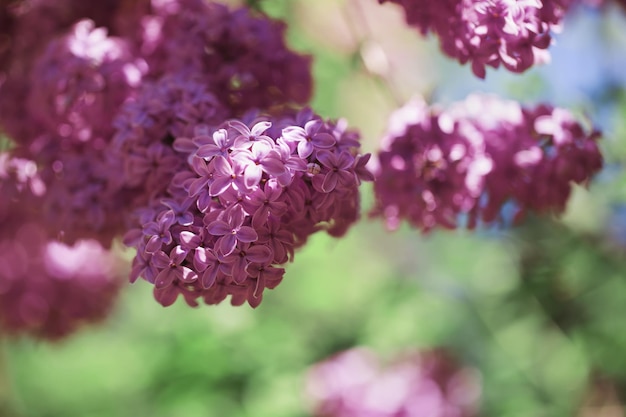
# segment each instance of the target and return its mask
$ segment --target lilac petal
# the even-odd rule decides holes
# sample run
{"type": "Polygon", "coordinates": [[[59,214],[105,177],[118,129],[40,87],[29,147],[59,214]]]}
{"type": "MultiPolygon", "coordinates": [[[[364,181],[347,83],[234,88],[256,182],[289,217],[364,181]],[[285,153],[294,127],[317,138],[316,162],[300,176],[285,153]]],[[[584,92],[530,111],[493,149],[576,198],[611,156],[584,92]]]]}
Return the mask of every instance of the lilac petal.
{"type": "Polygon", "coordinates": [[[216,281],[217,274],[218,270],[216,267],[212,266],[205,271],[204,272],[201,278],[201,284],[204,289],[208,289],[212,287],[216,281]]]}
{"type": "Polygon", "coordinates": [[[253,308],[257,308],[261,303],[263,294],[262,293],[263,289],[262,287],[259,291],[258,287],[259,289],[258,283],[256,288],[255,286],[255,290],[252,295],[247,297],[248,304],[253,308]]]}
{"type": "Polygon", "coordinates": [[[219,177],[214,180],[209,187],[209,194],[212,196],[218,196],[222,194],[231,186],[232,179],[229,175],[228,177],[219,177]]]}
{"type": "Polygon", "coordinates": [[[314,136],[319,131],[323,124],[323,122],[319,119],[309,120],[304,126],[304,129],[306,133],[306,135],[310,136],[314,136]]]}
{"type": "Polygon", "coordinates": [[[252,262],[263,264],[268,264],[271,260],[273,256],[272,250],[268,247],[264,245],[258,245],[252,246],[246,251],[246,257],[252,262]]]}
{"type": "Polygon", "coordinates": [[[175,213],[171,210],[166,210],[163,214],[159,216],[158,221],[159,224],[168,227],[174,224],[176,217],[175,213]]]}
{"type": "Polygon", "coordinates": [[[154,222],[150,222],[144,227],[144,231],[143,233],[147,236],[152,236],[157,235],[160,233],[160,229],[158,224],[154,222]]]}
{"type": "MultiPolygon", "coordinates": [[[[160,250],[162,246],[162,241],[159,236],[155,234],[151,236],[146,244],[145,249],[146,252],[152,254],[160,250]]],[[[169,259],[168,257],[168,261],[169,263],[169,259]]]]}
{"type": "Polygon", "coordinates": [[[317,160],[324,166],[331,169],[336,166],[336,162],[337,162],[335,154],[329,151],[320,151],[316,156],[317,160]]]}
{"type": "Polygon", "coordinates": [[[179,277],[180,280],[185,283],[191,283],[197,280],[198,276],[196,272],[195,272],[191,269],[187,267],[182,267],[179,269],[181,273],[181,277],[179,277]]]}
{"type": "Polygon", "coordinates": [[[265,193],[270,201],[276,201],[282,195],[284,191],[282,187],[278,186],[277,182],[268,181],[264,189],[265,193]]]}
{"type": "Polygon", "coordinates": [[[201,240],[199,236],[189,231],[182,231],[179,236],[180,237],[181,245],[185,250],[191,250],[196,248],[201,245],[201,240]]]}
{"type": "Polygon", "coordinates": [[[252,164],[250,164],[246,169],[244,177],[245,185],[248,189],[252,189],[259,184],[262,177],[263,172],[260,166],[252,164]]]}
{"type": "Polygon", "coordinates": [[[240,227],[243,223],[245,219],[245,213],[243,209],[240,205],[236,205],[230,210],[229,215],[230,225],[235,229],[240,227]]]}
{"type": "Polygon", "coordinates": [[[217,147],[226,147],[228,144],[228,133],[226,129],[219,129],[213,133],[212,137],[213,141],[217,147]]]}
{"type": "Polygon", "coordinates": [[[233,254],[232,258],[231,269],[229,273],[233,278],[236,284],[242,284],[246,281],[247,275],[246,268],[249,263],[247,259],[239,253],[237,254],[233,254]]]}
{"type": "Polygon", "coordinates": [[[263,121],[257,123],[252,127],[251,132],[255,137],[261,135],[266,131],[272,126],[272,123],[267,121],[263,121]]]}
{"type": "Polygon", "coordinates": [[[246,302],[248,296],[247,293],[247,288],[244,286],[234,286],[229,289],[231,292],[231,305],[234,306],[239,306],[246,302]]]}
{"type": "Polygon", "coordinates": [[[301,142],[299,141],[306,141],[307,134],[305,130],[301,127],[297,126],[290,126],[282,130],[282,135],[285,140],[296,142],[295,141],[301,142]]]}
{"type": "Polygon", "coordinates": [[[263,276],[264,282],[265,287],[269,289],[274,289],[282,280],[286,269],[282,268],[269,267],[265,269],[263,276]]]}
{"type": "Polygon", "coordinates": [[[170,257],[162,251],[159,250],[152,253],[152,262],[154,266],[160,269],[167,268],[169,267],[170,261],[170,257]]]}
{"type": "Polygon", "coordinates": [[[313,144],[314,142],[315,147],[320,148],[326,149],[330,148],[334,146],[336,142],[335,138],[331,134],[325,133],[317,133],[312,139],[313,144]]]}
{"type": "Polygon", "coordinates": [[[236,238],[240,241],[246,243],[253,242],[257,240],[258,240],[258,235],[254,228],[247,226],[242,226],[237,232],[236,238]]]}
{"type": "Polygon", "coordinates": [[[250,144],[253,143],[247,136],[240,136],[235,139],[235,140],[232,148],[238,150],[245,150],[250,147],[250,144]]]}
{"type": "Polygon", "coordinates": [[[178,223],[183,226],[188,226],[194,223],[194,217],[192,213],[190,212],[185,212],[185,213],[178,217],[178,223]]]}
{"type": "Polygon", "coordinates": [[[297,149],[299,157],[304,159],[305,158],[309,157],[312,153],[314,149],[312,143],[305,140],[304,140],[298,143],[297,149]]]}
{"type": "Polygon", "coordinates": [[[276,177],[278,182],[281,186],[286,186],[290,185],[293,180],[294,176],[288,169],[287,171],[286,171],[282,174],[276,177]]]}
{"type": "Polygon", "coordinates": [[[178,288],[174,286],[168,286],[170,287],[161,288],[159,289],[155,287],[153,294],[156,301],[160,303],[163,307],[167,307],[172,305],[176,300],[178,296],[179,292],[178,288]]]}
{"type": "Polygon", "coordinates": [[[287,252],[284,246],[279,242],[275,241],[271,241],[271,248],[274,254],[274,256],[271,262],[274,263],[283,263],[287,261],[288,257],[287,252]]]}
{"type": "Polygon", "coordinates": [[[211,205],[213,204],[213,199],[210,195],[209,193],[203,193],[198,196],[198,197],[196,205],[198,209],[201,213],[206,213],[211,205]]]}
{"type": "Polygon", "coordinates": [[[178,245],[171,250],[170,255],[171,262],[175,264],[175,265],[179,265],[183,262],[186,257],[187,253],[188,252],[184,249],[179,245],[178,245]]]}
{"type": "Polygon", "coordinates": [[[349,168],[353,165],[354,161],[354,157],[350,154],[346,152],[341,152],[337,158],[336,165],[337,168],[341,170],[345,170],[349,168]]]}
{"type": "Polygon", "coordinates": [[[167,267],[158,274],[155,279],[155,288],[160,289],[170,286],[175,280],[177,275],[175,269],[167,267]]]}
{"type": "Polygon", "coordinates": [[[285,165],[280,159],[272,157],[268,157],[262,160],[262,166],[265,171],[271,175],[276,176],[282,175],[285,171],[285,165]]]}
{"type": "Polygon", "coordinates": [[[194,157],[192,160],[191,165],[194,172],[201,176],[207,176],[211,174],[211,172],[212,172],[204,159],[198,157],[194,157]]]}
{"type": "Polygon", "coordinates": [[[338,182],[345,186],[349,186],[352,184],[356,184],[356,182],[354,174],[350,172],[346,171],[339,171],[335,173],[338,175],[338,182]]]}
{"type": "Polygon", "coordinates": [[[210,180],[208,178],[202,177],[203,178],[198,178],[196,179],[190,184],[188,192],[189,197],[194,197],[201,193],[204,189],[206,189],[210,180]]]}
{"type": "Polygon", "coordinates": [[[285,163],[285,166],[289,168],[290,170],[295,171],[306,171],[307,169],[307,161],[297,157],[291,157],[293,158],[289,158],[285,163]]]}
{"type": "Polygon", "coordinates": [[[201,272],[208,268],[212,263],[208,254],[210,249],[199,247],[195,249],[194,253],[193,262],[192,260],[193,265],[196,270],[201,272]]]}
{"type": "Polygon", "coordinates": [[[221,237],[218,242],[218,247],[221,253],[226,256],[232,253],[236,247],[237,241],[237,237],[231,233],[228,233],[221,237]]]}
{"type": "Polygon", "coordinates": [[[228,122],[228,125],[238,131],[241,135],[246,136],[250,136],[251,132],[247,125],[246,125],[240,121],[236,120],[232,120],[228,122]]]}
{"type": "Polygon", "coordinates": [[[338,181],[338,175],[334,172],[328,172],[326,175],[322,184],[322,188],[323,192],[328,193],[335,189],[336,186],[338,181]]]}
{"type": "Polygon", "coordinates": [[[212,162],[212,166],[216,175],[222,176],[229,177],[233,174],[233,168],[231,164],[227,159],[222,156],[216,156],[212,162]]]}
{"type": "Polygon", "coordinates": [[[254,227],[261,227],[266,223],[270,213],[269,208],[267,205],[263,204],[259,206],[255,212],[252,217],[252,223],[254,227]]]}
{"type": "Polygon", "coordinates": [[[207,229],[210,234],[216,236],[221,236],[229,234],[232,232],[232,228],[229,224],[225,222],[220,220],[216,220],[209,224],[207,229]]]}
{"type": "Polygon", "coordinates": [[[205,145],[204,145],[197,149],[196,154],[196,156],[201,157],[199,158],[209,159],[221,154],[221,151],[219,147],[215,145],[209,144],[205,145]]]}

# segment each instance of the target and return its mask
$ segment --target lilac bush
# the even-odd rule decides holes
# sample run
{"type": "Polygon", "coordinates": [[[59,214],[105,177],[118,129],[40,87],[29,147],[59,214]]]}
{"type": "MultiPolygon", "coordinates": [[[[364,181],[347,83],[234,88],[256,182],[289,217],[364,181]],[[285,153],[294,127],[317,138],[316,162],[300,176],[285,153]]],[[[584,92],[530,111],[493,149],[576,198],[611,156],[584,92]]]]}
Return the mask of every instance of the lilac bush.
{"type": "MultiPolygon", "coordinates": [[[[370,168],[370,154],[360,151],[360,134],[341,119],[330,120],[309,108],[313,91],[312,56],[292,51],[286,40],[286,24],[246,7],[230,7],[206,0],[132,0],[91,3],[71,0],[0,0],[0,128],[11,143],[0,154],[0,239],[5,248],[0,294],[12,299],[1,313],[8,327],[46,335],[67,334],[46,329],[48,314],[62,304],[74,309],[83,290],[111,281],[108,269],[93,274],[83,265],[109,262],[108,250],[118,238],[136,251],[129,274],[131,283],[141,278],[153,285],[154,298],[165,307],[181,296],[189,305],[216,304],[230,297],[231,304],[258,306],[265,291],[281,283],[286,266],[314,232],[323,231],[334,237],[343,237],[360,216],[359,188],[362,182],[375,180],[370,168]],[[73,265],[57,266],[58,255],[71,258],[73,265]],[[29,247],[24,229],[35,238],[29,247]],[[33,258],[25,266],[14,262],[33,258]]],[[[371,215],[383,217],[391,228],[404,219],[424,231],[440,226],[453,228],[465,221],[469,227],[499,220],[504,205],[514,205],[518,220],[528,211],[557,214],[564,210],[573,183],[584,183],[603,165],[596,143],[599,133],[585,128],[566,110],[545,105],[529,108],[491,97],[474,96],[443,111],[416,100],[394,115],[377,160],[376,201],[371,215]]],[[[448,0],[440,2],[390,0],[405,7],[407,23],[438,36],[444,53],[471,64],[475,75],[484,78],[486,65],[520,73],[546,57],[546,51],[571,1],[482,1],[448,0]]],[[[80,306],[69,315],[53,313],[68,324],[49,324],[54,328],[75,328],[69,321],[102,316],[80,306]]],[[[116,292],[114,284],[103,284],[103,311],[116,292]]],[[[95,291],[83,299],[96,308],[95,291]]]]}
{"type": "MultiPolygon", "coordinates": [[[[290,51],[285,41],[285,24],[244,8],[232,9],[218,3],[199,0],[110,1],[89,9],[68,0],[56,3],[33,0],[2,5],[3,34],[8,40],[0,69],[0,124],[13,143],[10,150],[2,154],[1,186],[6,198],[0,205],[3,241],[8,245],[27,224],[39,230],[41,243],[32,249],[32,275],[55,282],[40,261],[50,245],[83,245],[84,239],[95,239],[99,245],[110,247],[115,239],[125,235],[124,241],[138,251],[131,270],[131,282],[140,276],[155,284],[155,297],[162,305],[171,305],[181,292],[189,304],[196,305],[199,298],[212,305],[232,295],[231,303],[259,305],[264,288],[274,288],[282,279],[285,265],[313,232],[324,230],[341,237],[359,216],[358,184],[373,177],[364,166],[370,155],[360,155],[358,134],[346,128],[345,122],[324,120],[305,107],[312,94],[311,57],[290,51]],[[27,29],[33,26],[40,28],[35,37],[27,29]]],[[[7,307],[6,317],[20,317],[7,307]]]]}
{"type": "Polygon", "coordinates": [[[383,217],[390,228],[396,228],[403,219],[414,227],[427,231],[436,227],[455,228],[462,224],[472,229],[479,223],[489,224],[501,221],[504,205],[512,205],[514,220],[519,221],[528,211],[559,214],[564,211],[573,183],[583,184],[602,168],[602,158],[597,145],[599,132],[585,127],[566,110],[545,105],[527,108],[514,101],[504,100],[492,95],[474,95],[444,110],[435,106],[429,107],[422,99],[415,99],[393,115],[379,155],[378,179],[375,184],[376,203],[370,215],[383,217]]]}

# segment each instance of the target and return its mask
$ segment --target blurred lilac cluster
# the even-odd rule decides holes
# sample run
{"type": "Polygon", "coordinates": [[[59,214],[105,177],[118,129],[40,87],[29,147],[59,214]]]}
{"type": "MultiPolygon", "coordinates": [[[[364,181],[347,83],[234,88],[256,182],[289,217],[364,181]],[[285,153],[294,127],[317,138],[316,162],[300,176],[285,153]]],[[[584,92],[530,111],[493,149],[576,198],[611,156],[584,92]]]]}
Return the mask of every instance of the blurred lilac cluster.
{"type": "Polygon", "coordinates": [[[94,240],[82,240],[70,246],[48,238],[38,223],[25,223],[19,225],[11,238],[0,237],[0,327],[9,334],[25,334],[50,340],[56,340],[68,336],[85,324],[97,322],[106,318],[113,307],[122,284],[119,274],[115,269],[116,260],[114,255],[106,251],[94,240]]]}
{"type": "Polygon", "coordinates": [[[540,213],[560,213],[564,211],[573,183],[582,184],[602,168],[602,157],[597,146],[598,132],[584,127],[566,110],[545,105],[527,108],[514,101],[504,100],[494,96],[475,94],[445,110],[426,104],[422,99],[415,99],[393,115],[379,155],[379,165],[375,187],[376,203],[370,215],[383,217],[390,228],[396,228],[403,219],[414,227],[427,231],[436,227],[455,228],[464,221],[469,229],[480,222],[489,224],[502,220],[503,206],[510,205],[514,209],[513,220],[518,221],[529,211],[540,213]]]}
{"type": "Polygon", "coordinates": [[[545,62],[549,57],[547,50],[551,42],[553,32],[559,31],[564,15],[575,0],[443,0],[439,1],[421,0],[379,0],[380,4],[389,1],[400,5],[404,10],[407,23],[419,30],[422,34],[433,33],[439,38],[440,46],[444,53],[456,59],[462,64],[470,62],[474,74],[483,79],[486,75],[486,66],[497,68],[501,65],[513,72],[520,73],[525,71],[536,63],[545,62]]]}
{"type": "Polygon", "coordinates": [[[306,382],[306,395],[312,406],[314,417],[423,417],[469,417],[477,415],[481,389],[479,376],[476,371],[463,366],[449,353],[442,349],[406,353],[395,358],[389,363],[383,364],[377,354],[365,348],[353,348],[316,364],[309,370],[306,382]]]}
{"type": "MultiPolygon", "coordinates": [[[[373,177],[363,168],[370,156],[359,155],[359,137],[342,122],[323,120],[307,108],[313,89],[310,57],[293,52],[285,42],[285,24],[244,7],[234,8],[203,0],[110,0],[98,2],[31,0],[0,0],[0,132],[0,242],[12,251],[3,251],[0,296],[16,301],[3,304],[1,321],[13,330],[57,319],[56,328],[99,316],[78,306],[87,305],[104,312],[113,299],[107,285],[119,282],[114,269],[102,268],[99,274],[82,266],[109,263],[112,241],[125,235],[125,242],[138,249],[131,274],[132,282],[140,276],[155,284],[155,298],[164,305],[172,304],[180,293],[194,306],[198,297],[213,305],[231,294],[233,304],[259,305],[263,288],[272,288],[282,280],[283,265],[314,231],[323,230],[340,237],[358,217],[358,184],[373,177]],[[54,263],[58,254],[67,263],[59,274],[54,263]],[[102,293],[102,304],[89,297],[102,293]]],[[[40,335],[63,333],[40,329],[40,335]]]]}
{"type": "Polygon", "coordinates": [[[57,340],[69,335],[86,324],[103,320],[111,310],[123,283],[122,277],[117,267],[119,260],[115,254],[105,249],[99,241],[85,237],[68,245],[52,237],[49,225],[43,215],[45,197],[50,191],[36,162],[14,155],[10,152],[1,152],[0,160],[0,329],[9,334],[25,334],[50,340],[57,340]]]}

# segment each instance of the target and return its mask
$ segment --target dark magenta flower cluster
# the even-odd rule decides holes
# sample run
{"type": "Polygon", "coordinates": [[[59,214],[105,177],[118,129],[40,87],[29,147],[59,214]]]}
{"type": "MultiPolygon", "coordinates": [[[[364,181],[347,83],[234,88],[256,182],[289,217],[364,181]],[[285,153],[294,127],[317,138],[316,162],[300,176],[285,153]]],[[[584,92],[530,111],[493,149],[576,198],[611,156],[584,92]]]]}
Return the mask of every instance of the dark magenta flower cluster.
{"type": "Polygon", "coordinates": [[[113,307],[123,283],[121,276],[115,269],[116,259],[112,254],[103,249],[99,243],[93,240],[82,240],[71,247],[49,237],[43,232],[41,223],[22,223],[12,236],[8,237],[3,232],[0,238],[0,327],[9,334],[28,334],[35,337],[51,340],[56,340],[67,336],[88,323],[94,323],[106,318],[113,307]]]}
{"type": "Polygon", "coordinates": [[[388,226],[394,229],[404,219],[414,227],[427,231],[436,227],[455,228],[462,224],[472,229],[478,223],[490,224],[501,220],[504,206],[512,206],[514,220],[518,221],[529,211],[540,213],[560,213],[564,211],[573,183],[583,184],[602,168],[602,157],[597,146],[598,132],[584,127],[566,110],[545,105],[527,108],[514,101],[505,100],[489,95],[474,95],[443,110],[435,106],[429,107],[422,99],[415,99],[392,116],[387,136],[379,155],[379,170],[375,187],[376,203],[371,215],[385,218],[388,226]]]}
{"type": "Polygon", "coordinates": [[[155,298],[165,306],[172,304],[180,294],[191,305],[197,305],[197,298],[208,304],[217,304],[230,295],[232,304],[237,305],[247,302],[254,307],[259,305],[265,288],[273,288],[281,281],[285,270],[279,266],[293,259],[295,249],[302,246],[311,234],[324,229],[333,236],[342,236],[359,217],[359,200],[358,187],[362,180],[373,180],[372,174],[364,168],[370,155],[359,155],[358,134],[346,129],[345,123],[325,121],[306,109],[290,117],[262,116],[250,117],[249,122],[233,119],[213,129],[201,124],[190,137],[178,137],[172,147],[186,157],[186,168],[179,167],[160,199],[154,199],[148,207],[139,210],[139,228],[130,231],[126,237],[127,243],[137,248],[137,255],[133,262],[132,280],[142,277],[155,285],[155,298]]]}
{"type": "Polygon", "coordinates": [[[470,417],[478,415],[478,407],[481,394],[480,378],[475,370],[462,366],[448,351],[441,349],[405,352],[385,364],[375,352],[365,348],[352,348],[316,364],[309,370],[306,382],[306,393],[315,417],[419,417],[423,416],[436,417],[470,417]]]}
{"type": "Polygon", "coordinates": [[[407,23],[416,28],[423,34],[433,33],[438,37],[442,51],[462,64],[470,63],[474,74],[483,79],[486,75],[486,66],[497,68],[501,65],[513,72],[520,73],[525,71],[536,63],[543,62],[549,58],[547,50],[551,42],[552,36],[551,32],[557,31],[567,10],[573,2],[572,0],[443,0],[379,0],[380,3],[391,2],[400,5],[404,10],[407,23]]]}
{"type": "Polygon", "coordinates": [[[103,320],[111,310],[123,283],[122,276],[117,267],[118,261],[117,256],[107,250],[96,240],[82,239],[71,245],[63,243],[50,234],[48,225],[42,217],[39,204],[48,191],[35,161],[10,156],[7,152],[0,154],[0,256],[0,329],[9,334],[28,334],[35,337],[53,340],[61,339],[87,324],[103,320]]]}
{"type": "MultiPolygon", "coordinates": [[[[0,294],[20,301],[46,280],[60,278],[69,286],[82,271],[59,275],[44,261],[54,254],[85,253],[93,265],[108,257],[107,250],[120,237],[138,251],[132,265],[131,282],[141,277],[154,285],[155,298],[166,307],[182,295],[189,305],[218,303],[230,296],[232,304],[260,305],[264,289],[274,287],[283,279],[284,266],[313,233],[323,230],[334,236],[343,236],[359,216],[359,184],[374,178],[366,166],[371,156],[360,154],[359,136],[342,121],[325,120],[308,108],[313,88],[310,57],[293,52],[285,42],[285,24],[245,7],[233,8],[206,0],[109,0],[98,2],[71,0],[0,0],[0,227],[0,242],[7,247],[0,282],[0,294]],[[21,260],[33,256],[28,268],[17,267],[13,260],[21,260]],[[38,231],[29,249],[23,234],[38,231]]],[[[503,205],[513,201],[521,216],[526,210],[562,212],[573,182],[584,182],[602,163],[595,141],[597,133],[588,133],[566,111],[545,106],[525,110],[518,104],[474,97],[444,112],[416,102],[396,114],[379,159],[380,178],[375,187],[377,202],[372,214],[384,217],[392,227],[404,218],[426,231],[438,225],[455,227],[464,215],[469,225],[497,220],[503,205]]],[[[520,73],[538,60],[569,4],[569,0],[403,2],[392,0],[405,6],[409,23],[439,36],[445,52],[473,65],[474,73],[484,78],[486,66],[502,65],[520,73]]],[[[63,290],[76,301],[50,295],[46,302],[7,303],[5,323],[30,323],[28,306],[44,305],[53,317],[81,320],[99,316],[82,308],[67,316],[65,309],[81,303],[80,294],[90,287],[77,283],[77,290],[63,290]]],[[[109,285],[111,274],[102,272],[87,280],[94,289],[109,285]]],[[[84,266],[84,259],[71,255],[73,264],[84,266]]]]}
{"type": "Polygon", "coordinates": [[[311,234],[321,229],[340,237],[358,217],[358,184],[373,177],[364,167],[370,155],[358,155],[359,135],[347,129],[345,123],[322,120],[306,107],[312,93],[311,57],[291,51],[285,41],[286,24],[244,7],[234,8],[203,0],[109,0],[101,2],[22,0],[0,3],[0,147],[0,242],[8,248],[3,256],[0,295],[16,300],[5,304],[0,321],[17,333],[20,327],[44,337],[64,332],[31,330],[38,326],[74,328],[76,323],[101,317],[79,306],[85,301],[96,310],[107,312],[116,291],[107,291],[113,272],[108,269],[97,275],[85,266],[111,262],[107,249],[122,236],[138,250],[131,273],[132,282],[140,276],[155,284],[155,298],[164,305],[172,304],[180,292],[194,306],[199,298],[212,305],[231,295],[233,304],[259,305],[263,289],[276,287],[284,274],[283,266],[311,234]],[[58,273],[50,253],[65,255],[73,272],[58,273]],[[25,236],[37,232],[30,247],[25,236]],[[15,266],[26,259],[32,258],[27,267],[15,266]],[[102,292],[102,303],[92,298],[102,292]],[[47,325],[51,316],[59,322],[47,325]]]}

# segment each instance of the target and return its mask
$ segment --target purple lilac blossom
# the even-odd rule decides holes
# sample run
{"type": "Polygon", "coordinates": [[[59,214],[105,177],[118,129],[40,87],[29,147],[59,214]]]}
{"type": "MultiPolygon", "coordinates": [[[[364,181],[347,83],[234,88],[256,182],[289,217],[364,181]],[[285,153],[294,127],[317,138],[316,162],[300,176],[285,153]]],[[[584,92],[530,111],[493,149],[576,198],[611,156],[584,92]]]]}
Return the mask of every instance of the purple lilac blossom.
{"type": "Polygon", "coordinates": [[[102,321],[108,316],[114,304],[122,284],[121,276],[116,269],[116,258],[93,240],[85,240],[77,242],[72,246],[68,246],[45,235],[41,224],[23,222],[11,237],[0,236],[0,329],[10,335],[27,335],[48,340],[58,340],[68,336],[85,325],[102,321]]]}
{"type": "Polygon", "coordinates": [[[183,148],[174,149],[173,144],[175,138],[193,136],[194,130],[203,131],[224,121],[229,112],[206,85],[193,78],[187,78],[181,75],[167,75],[157,81],[144,83],[138,94],[125,102],[114,121],[115,133],[107,153],[112,167],[121,164],[120,177],[117,186],[121,189],[130,190],[134,193],[123,208],[128,213],[138,208],[159,204],[160,199],[166,195],[169,182],[185,166],[190,150],[183,148]]]}
{"type": "Polygon", "coordinates": [[[96,27],[112,27],[118,9],[121,5],[121,0],[106,0],[95,2],[88,2],[81,0],[2,0],[0,6],[0,128],[16,142],[21,143],[32,140],[40,131],[41,127],[28,115],[27,100],[32,91],[30,73],[36,60],[47,46],[50,40],[67,33],[70,28],[80,20],[89,19],[95,22],[96,27]]]}
{"type": "Polygon", "coordinates": [[[474,228],[478,222],[489,224],[502,220],[501,213],[504,205],[512,203],[515,208],[514,220],[519,222],[528,211],[559,214],[564,211],[571,191],[572,183],[585,184],[602,166],[602,158],[597,145],[598,131],[587,129],[566,110],[543,105],[528,109],[515,102],[487,95],[473,95],[443,111],[436,106],[428,107],[422,100],[416,99],[392,115],[378,158],[378,177],[374,187],[376,203],[370,214],[384,218],[389,228],[396,228],[402,220],[426,232],[436,227],[457,228],[465,216],[468,228],[474,228]]]}
{"type": "MultiPolygon", "coordinates": [[[[142,77],[141,65],[130,55],[126,43],[120,39],[108,37],[103,29],[95,29],[92,21],[82,20],[72,27],[68,33],[51,40],[32,70],[29,86],[28,113],[33,127],[31,138],[12,136],[17,145],[13,151],[16,157],[34,161],[47,191],[38,195],[36,204],[23,202],[31,211],[36,210],[52,236],[56,237],[67,243],[72,243],[80,239],[97,239],[107,248],[116,236],[123,234],[126,224],[124,208],[130,196],[127,190],[120,187],[120,162],[112,159],[106,150],[114,132],[112,124],[113,115],[126,99],[133,95],[142,77]]],[[[23,194],[25,201],[32,199],[23,194]]]]}
{"type": "Polygon", "coordinates": [[[471,417],[477,415],[481,388],[479,376],[475,370],[463,366],[442,348],[419,352],[406,352],[385,364],[373,351],[366,348],[354,348],[335,355],[312,366],[307,375],[306,384],[306,396],[315,417],[423,417],[471,417]]]}
{"type": "Polygon", "coordinates": [[[30,115],[38,120],[45,130],[63,138],[69,138],[74,141],[84,142],[101,138],[107,142],[113,134],[112,120],[115,112],[139,85],[147,68],[144,62],[133,57],[126,41],[122,39],[108,36],[105,28],[96,28],[93,21],[81,20],[72,27],[69,33],[50,41],[41,55],[35,61],[30,77],[30,92],[27,104],[30,115]]]}
{"type": "Polygon", "coordinates": [[[40,175],[39,169],[34,161],[18,157],[9,152],[0,152],[0,202],[0,240],[14,234],[16,226],[38,215],[34,208],[39,205],[39,198],[46,193],[46,186],[40,175]]]}
{"type": "Polygon", "coordinates": [[[144,57],[150,66],[150,78],[157,79],[166,74],[178,73],[200,75],[220,101],[233,111],[233,116],[240,116],[244,111],[256,108],[265,109],[290,103],[303,105],[307,103],[312,93],[311,58],[291,51],[285,41],[286,24],[244,7],[231,10],[222,4],[200,0],[152,0],[142,13],[129,13],[127,22],[121,22],[122,26],[128,29],[127,37],[135,40],[138,55],[144,57]]]}
{"type": "Polygon", "coordinates": [[[171,0],[104,2],[90,15],[101,27],[72,13],[69,0],[55,3],[24,0],[16,10],[0,15],[15,28],[0,77],[0,124],[16,146],[12,154],[3,155],[0,185],[10,198],[0,204],[0,220],[18,228],[35,218],[45,235],[70,244],[92,237],[106,247],[132,223],[142,226],[126,233],[126,242],[138,248],[130,279],[141,277],[155,284],[155,297],[164,305],[172,304],[180,293],[193,306],[199,298],[212,305],[230,296],[233,304],[259,305],[264,288],[274,288],[282,279],[285,264],[313,232],[324,229],[334,236],[341,236],[358,217],[358,184],[373,178],[362,163],[370,157],[358,155],[358,137],[341,123],[323,122],[309,110],[291,118],[252,121],[259,108],[276,115],[285,107],[307,103],[312,93],[311,58],[290,51],[285,42],[285,24],[244,8],[233,10],[219,4],[195,0],[171,0]],[[284,126],[297,130],[297,137],[281,137],[284,126]],[[288,209],[294,202],[307,210],[288,209]],[[38,28],[28,33],[26,22],[38,28]],[[124,37],[108,37],[107,31],[124,37]]]}
{"type": "Polygon", "coordinates": [[[442,51],[462,64],[471,63],[473,73],[478,77],[485,78],[487,65],[497,69],[500,65],[513,72],[520,73],[525,71],[535,64],[544,62],[550,57],[547,51],[552,39],[552,33],[560,30],[561,21],[573,0],[479,0],[379,0],[379,3],[391,2],[400,5],[404,10],[407,23],[417,29],[424,35],[432,33],[438,37],[442,51]]]}
{"type": "Polygon", "coordinates": [[[229,296],[233,305],[247,303],[253,307],[260,305],[264,289],[272,289],[280,283],[285,271],[282,265],[293,259],[295,249],[302,246],[313,232],[324,230],[334,236],[342,236],[359,217],[358,188],[361,181],[374,179],[361,161],[367,161],[368,155],[358,155],[358,137],[342,124],[322,120],[307,109],[292,117],[259,116],[244,123],[243,119],[231,119],[211,132],[202,124],[191,137],[180,137],[173,143],[174,149],[188,149],[187,168],[177,173],[167,187],[165,199],[155,199],[135,229],[126,234],[126,243],[137,249],[130,281],[140,277],[155,284],[154,296],[163,306],[171,305],[180,294],[191,305],[198,305],[198,298],[208,304],[217,304],[229,296]],[[301,158],[297,144],[310,139],[293,135],[293,131],[303,130],[307,124],[317,126],[313,134],[328,138],[322,141],[311,140],[312,148],[307,157],[301,158]],[[314,171],[307,169],[311,163],[319,167],[314,171]],[[172,206],[179,208],[179,213],[174,214],[172,206]]]}

